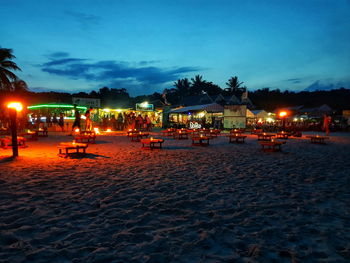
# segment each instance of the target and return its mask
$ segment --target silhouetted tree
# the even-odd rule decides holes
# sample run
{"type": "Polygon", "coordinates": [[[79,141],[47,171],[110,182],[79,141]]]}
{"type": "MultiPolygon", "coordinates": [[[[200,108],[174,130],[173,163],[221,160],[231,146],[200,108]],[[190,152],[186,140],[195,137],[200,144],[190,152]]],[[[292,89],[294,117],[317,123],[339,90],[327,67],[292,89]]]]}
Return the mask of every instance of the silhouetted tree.
{"type": "Polygon", "coordinates": [[[188,96],[190,93],[191,86],[189,80],[186,78],[182,79],[180,79],[175,82],[174,81],[174,86],[175,86],[179,94],[179,96],[182,100],[182,98],[188,96]]]}
{"type": "Polygon", "coordinates": [[[14,89],[13,83],[15,83],[19,81],[18,77],[10,70],[21,70],[14,61],[10,61],[16,57],[12,54],[12,49],[2,48],[0,48],[0,90],[10,90],[8,91],[14,90],[14,89]]]}
{"type": "Polygon", "coordinates": [[[231,77],[226,84],[229,87],[225,89],[229,94],[227,95],[234,95],[238,97],[241,97],[242,93],[246,91],[247,88],[244,86],[241,85],[245,82],[241,82],[239,81],[237,76],[233,76],[235,77],[231,77]]]}
{"type": "Polygon", "coordinates": [[[203,78],[201,75],[196,75],[195,78],[191,78],[191,82],[190,95],[200,95],[204,89],[205,84],[207,83],[203,78]]]}

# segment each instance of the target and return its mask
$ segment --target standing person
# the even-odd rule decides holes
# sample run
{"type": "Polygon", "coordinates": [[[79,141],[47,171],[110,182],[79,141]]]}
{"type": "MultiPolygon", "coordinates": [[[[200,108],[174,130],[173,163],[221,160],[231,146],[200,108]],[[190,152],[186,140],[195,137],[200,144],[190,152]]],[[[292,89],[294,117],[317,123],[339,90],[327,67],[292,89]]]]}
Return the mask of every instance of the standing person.
{"type": "Polygon", "coordinates": [[[329,127],[331,123],[331,117],[326,115],[325,113],[323,123],[323,127],[327,136],[329,135],[330,131],[329,127]]]}
{"type": "Polygon", "coordinates": [[[130,120],[130,128],[133,129],[137,129],[136,124],[136,118],[135,113],[131,113],[130,120]]]}
{"type": "Polygon", "coordinates": [[[41,117],[39,113],[37,116],[36,114],[35,125],[37,130],[39,130],[41,121],[41,117]]]}
{"type": "Polygon", "coordinates": [[[123,126],[124,120],[123,113],[121,112],[120,111],[117,117],[117,129],[119,130],[123,130],[123,126]]]}
{"type": "Polygon", "coordinates": [[[151,120],[147,114],[145,117],[146,126],[146,130],[149,131],[153,130],[152,129],[152,124],[151,120]]]}
{"type": "Polygon", "coordinates": [[[64,114],[61,112],[59,116],[58,124],[61,128],[62,132],[64,132],[64,114]]]}
{"type": "Polygon", "coordinates": [[[46,121],[47,127],[51,127],[52,126],[52,122],[51,115],[49,112],[46,117],[46,121]]]}
{"type": "Polygon", "coordinates": [[[85,114],[86,120],[86,127],[85,129],[89,131],[93,130],[92,129],[92,126],[91,113],[93,109],[91,106],[86,112],[85,114]]]}
{"type": "Polygon", "coordinates": [[[76,107],[74,107],[75,113],[75,118],[74,122],[72,126],[72,131],[73,131],[75,127],[79,128],[80,131],[80,124],[81,116],[79,112],[76,107]]]}
{"type": "Polygon", "coordinates": [[[138,130],[142,130],[140,129],[144,126],[143,125],[144,122],[142,117],[140,113],[136,119],[136,129],[138,130]]]}
{"type": "Polygon", "coordinates": [[[58,122],[57,118],[57,114],[55,113],[54,113],[52,121],[54,125],[55,126],[56,126],[58,122]]]}
{"type": "Polygon", "coordinates": [[[111,126],[113,127],[110,127],[114,130],[118,130],[118,124],[114,114],[112,115],[111,116],[111,126]]]}

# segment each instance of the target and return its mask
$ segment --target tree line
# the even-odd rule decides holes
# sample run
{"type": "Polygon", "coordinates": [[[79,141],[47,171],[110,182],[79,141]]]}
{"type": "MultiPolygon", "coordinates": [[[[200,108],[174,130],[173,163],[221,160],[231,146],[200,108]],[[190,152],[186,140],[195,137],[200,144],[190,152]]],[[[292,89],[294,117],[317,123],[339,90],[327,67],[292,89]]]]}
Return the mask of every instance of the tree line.
{"type": "MultiPolygon", "coordinates": [[[[0,98],[1,102],[12,97],[20,98],[31,104],[54,102],[67,103],[72,103],[72,97],[84,97],[99,98],[103,107],[126,108],[133,108],[135,104],[143,101],[147,101],[158,106],[169,105],[176,106],[181,105],[182,100],[186,97],[207,94],[214,98],[220,94],[224,96],[230,96],[234,95],[239,98],[247,91],[247,87],[235,76],[231,77],[226,83],[226,87],[223,89],[218,85],[212,82],[204,80],[202,75],[197,75],[192,79],[185,78],[179,79],[173,83],[172,87],[164,90],[163,94],[156,92],[150,95],[144,95],[131,97],[125,88],[115,89],[117,88],[102,87],[97,91],[72,93],[56,92],[35,92],[29,91],[27,84],[16,76],[12,71],[21,69],[11,60],[15,58],[11,49],[0,48],[0,98]]],[[[277,108],[302,105],[305,107],[316,107],[326,103],[335,110],[350,109],[350,90],[343,87],[342,88],[325,91],[302,91],[298,92],[290,91],[282,91],[278,89],[271,90],[267,88],[249,91],[249,97],[257,109],[262,109],[272,111],[277,108]]]]}

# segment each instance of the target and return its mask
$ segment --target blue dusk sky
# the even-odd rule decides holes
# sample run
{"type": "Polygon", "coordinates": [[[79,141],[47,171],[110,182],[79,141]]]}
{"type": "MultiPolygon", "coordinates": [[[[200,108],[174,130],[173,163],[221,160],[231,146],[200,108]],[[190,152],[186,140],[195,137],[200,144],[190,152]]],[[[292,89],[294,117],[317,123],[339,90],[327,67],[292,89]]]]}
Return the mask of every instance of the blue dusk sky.
{"type": "Polygon", "coordinates": [[[191,78],[198,74],[224,88],[229,77],[236,76],[251,90],[268,87],[272,89],[305,90],[326,89],[344,87],[350,89],[350,0],[344,0],[209,0],[68,0],[0,0],[0,16],[2,21],[0,29],[0,47],[14,49],[15,61],[22,70],[16,74],[24,80],[33,91],[59,91],[72,92],[97,90],[105,85],[111,88],[126,88],[132,96],[156,92],[162,92],[164,88],[171,88],[177,79],[186,77],[191,78]]]}

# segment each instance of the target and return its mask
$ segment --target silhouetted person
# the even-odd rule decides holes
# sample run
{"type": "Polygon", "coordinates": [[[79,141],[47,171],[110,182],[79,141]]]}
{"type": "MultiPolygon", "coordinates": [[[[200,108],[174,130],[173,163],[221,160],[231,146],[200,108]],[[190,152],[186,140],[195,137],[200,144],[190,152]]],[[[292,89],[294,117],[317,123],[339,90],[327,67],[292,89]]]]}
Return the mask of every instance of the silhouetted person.
{"type": "Polygon", "coordinates": [[[61,112],[59,117],[58,124],[61,128],[62,132],[64,131],[64,114],[61,112]]]}
{"type": "Polygon", "coordinates": [[[80,131],[80,124],[81,116],[79,112],[75,106],[75,118],[74,122],[72,126],[72,131],[73,131],[75,127],[79,128],[80,131]]]}
{"type": "Polygon", "coordinates": [[[330,131],[329,127],[331,123],[331,117],[326,115],[325,113],[323,123],[323,127],[327,136],[329,135],[330,131]]]}
{"type": "Polygon", "coordinates": [[[91,113],[93,109],[91,106],[86,112],[85,114],[86,120],[86,130],[92,131],[90,130],[92,130],[92,126],[91,113]]]}

